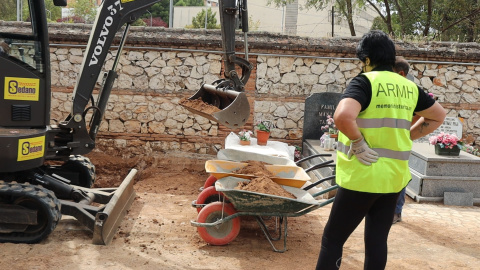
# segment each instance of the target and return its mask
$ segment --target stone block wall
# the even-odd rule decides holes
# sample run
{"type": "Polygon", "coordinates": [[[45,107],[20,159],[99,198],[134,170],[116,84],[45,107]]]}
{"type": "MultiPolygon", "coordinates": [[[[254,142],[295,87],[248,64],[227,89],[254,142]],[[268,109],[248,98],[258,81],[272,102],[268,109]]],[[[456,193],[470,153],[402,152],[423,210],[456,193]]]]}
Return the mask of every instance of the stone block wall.
{"type": "MultiPolygon", "coordinates": [[[[232,131],[205,118],[192,114],[177,104],[180,99],[194,94],[203,83],[211,83],[223,76],[221,33],[217,30],[183,30],[142,27],[132,27],[117,70],[119,72],[99,134],[98,146],[108,150],[125,149],[124,153],[132,154],[153,151],[182,151],[212,154],[223,145],[225,137],[232,131]]],[[[251,105],[251,116],[245,128],[253,130],[253,124],[260,119],[274,120],[276,127],[272,133],[272,138],[294,145],[301,145],[305,97],[318,92],[342,92],[350,80],[360,72],[361,64],[355,57],[355,47],[359,38],[315,39],[266,33],[252,33],[249,37],[249,60],[255,67],[245,88],[251,105]]],[[[405,57],[411,64],[411,74],[415,76],[415,82],[437,96],[439,101],[448,111],[448,115],[465,118],[463,133],[480,144],[480,113],[480,52],[478,44],[439,43],[415,44],[397,41],[397,54],[405,57]]],[[[52,82],[52,119],[63,120],[70,110],[72,94],[80,68],[91,25],[50,24],[52,82]]],[[[111,68],[116,51],[112,50],[106,60],[106,68],[111,68]]],[[[243,42],[239,34],[237,38],[238,55],[243,58],[243,42]]],[[[14,22],[6,27],[19,27],[14,22]]]]}

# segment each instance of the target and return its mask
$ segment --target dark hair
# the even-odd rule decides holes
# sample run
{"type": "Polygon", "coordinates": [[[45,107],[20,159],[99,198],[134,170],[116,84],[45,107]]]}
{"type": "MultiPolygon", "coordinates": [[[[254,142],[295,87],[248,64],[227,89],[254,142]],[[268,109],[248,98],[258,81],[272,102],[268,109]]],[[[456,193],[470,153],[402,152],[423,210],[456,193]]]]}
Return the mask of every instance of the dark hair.
{"type": "Polygon", "coordinates": [[[392,40],[383,31],[377,30],[372,30],[364,35],[360,41],[357,47],[356,52],[358,58],[363,62],[365,62],[368,56],[370,60],[370,65],[374,66],[378,66],[387,65],[393,67],[395,63],[395,46],[392,40]]]}
{"type": "Polygon", "coordinates": [[[393,68],[394,71],[398,73],[400,71],[404,71],[405,75],[408,74],[410,67],[408,63],[403,57],[397,56],[396,59],[395,64],[393,68]]]}

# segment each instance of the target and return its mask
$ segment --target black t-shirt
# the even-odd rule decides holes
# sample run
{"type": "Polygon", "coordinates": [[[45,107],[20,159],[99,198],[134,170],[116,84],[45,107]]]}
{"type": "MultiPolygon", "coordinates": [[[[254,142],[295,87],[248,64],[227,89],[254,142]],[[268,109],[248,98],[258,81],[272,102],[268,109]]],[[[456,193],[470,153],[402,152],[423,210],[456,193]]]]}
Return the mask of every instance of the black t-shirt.
{"type": "MultiPolygon", "coordinates": [[[[361,105],[361,111],[364,111],[369,105],[372,97],[372,93],[371,84],[367,77],[362,74],[359,74],[350,82],[342,96],[342,98],[352,98],[358,101],[361,105]]],[[[414,111],[416,112],[424,110],[430,108],[435,102],[435,100],[419,87],[417,86],[419,97],[414,111]]],[[[375,71],[388,71],[393,72],[392,68],[388,67],[378,67],[372,70],[375,71]]]]}

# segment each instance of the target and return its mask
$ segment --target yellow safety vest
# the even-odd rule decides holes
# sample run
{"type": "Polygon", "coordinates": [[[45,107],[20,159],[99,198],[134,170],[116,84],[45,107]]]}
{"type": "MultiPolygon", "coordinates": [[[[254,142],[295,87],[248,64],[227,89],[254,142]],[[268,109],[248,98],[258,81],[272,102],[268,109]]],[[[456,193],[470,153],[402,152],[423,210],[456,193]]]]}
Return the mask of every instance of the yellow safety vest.
{"type": "Polygon", "coordinates": [[[365,139],[371,148],[379,154],[378,161],[369,166],[360,163],[354,155],[349,160],[347,154],[350,147],[350,139],[340,132],[338,138],[336,174],[336,181],[338,185],[346,189],[372,193],[395,193],[401,191],[408,183],[411,178],[408,164],[412,143],[410,136],[410,130],[411,122],[418,99],[418,89],[416,84],[395,73],[387,71],[371,71],[363,74],[370,80],[372,88],[372,96],[369,106],[358,115],[356,122],[365,139]]]}

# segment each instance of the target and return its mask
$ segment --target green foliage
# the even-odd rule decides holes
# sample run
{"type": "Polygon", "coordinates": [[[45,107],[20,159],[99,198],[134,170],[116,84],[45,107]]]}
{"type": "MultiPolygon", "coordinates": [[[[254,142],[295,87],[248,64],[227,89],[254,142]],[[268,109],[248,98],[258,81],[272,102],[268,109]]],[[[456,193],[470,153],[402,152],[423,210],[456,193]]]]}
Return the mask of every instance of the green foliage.
{"type": "MultiPolygon", "coordinates": [[[[341,18],[346,19],[348,23],[358,12],[368,6],[376,10],[379,16],[373,22],[372,29],[380,29],[390,34],[395,37],[405,38],[406,37],[422,37],[422,39],[433,39],[444,41],[451,41],[470,42],[477,41],[480,37],[480,1],[476,0],[397,0],[393,1],[383,0],[306,0],[304,4],[303,8],[314,8],[319,11],[326,8],[334,2],[336,11],[339,12],[341,18]]],[[[294,0],[269,0],[268,4],[280,7],[292,2],[294,0]]],[[[353,23],[350,27],[352,35],[354,34],[353,23]]]]}
{"type": "MultiPolygon", "coordinates": [[[[9,21],[17,21],[17,0],[2,0],[0,11],[0,20],[9,21]]],[[[53,4],[53,0],[45,0],[45,4],[47,19],[50,22],[54,21],[61,18],[61,7],[57,7],[53,4]]],[[[30,15],[29,13],[28,2],[27,0],[22,0],[22,18],[24,22],[29,19],[30,15]]]]}
{"type": "Polygon", "coordinates": [[[267,120],[258,120],[255,127],[256,129],[261,131],[270,132],[271,130],[271,129],[275,128],[275,123],[274,125],[273,121],[267,120]]]}
{"type": "Polygon", "coordinates": [[[0,8],[0,20],[10,21],[14,21],[17,19],[16,10],[16,4],[17,0],[3,0],[1,6],[2,4],[2,8],[0,8]]]}
{"type": "Polygon", "coordinates": [[[73,14],[76,16],[84,18],[87,23],[90,23],[94,21],[96,14],[96,7],[93,0],[76,0],[74,4],[73,5],[73,14]]]}
{"type": "Polygon", "coordinates": [[[130,25],[133,26],[147,26],[147,23],[142,19],[140,18],[138,19],[130,25]]]}
{"type": "Polygon", "coordinates": [[[179,0],[177,1],[173,1],[176,2],[175,5],[176,6],[204,6],[204,1],[202,0],[179,0]]]}
{"type": "Polygon", "coordinates": [[[55,6],[53,3],[53,0],[46,0],[45,3],[47,19],[49,20],[49,22],[53,21],[53,22],[61,18],[62,14],[62,7],[55,6]]]}
{"type": "Polygon", "coordinates": [[[192,23],[191,28],[205,28],[205,14],[208,14],[207,15],[207,29],[219,29],[221,25],[217,25],[217,21],[215,17],[217,12],[213,12],[211,8],[209,8],[206,13],[204,8],[193,18],[192,19],[192,23]]]}
{"type": "MultiPolygon", "coordinates": [[[[149,12],[151,12],[153,18],[154,17],[160,17],[163,21],[168,22],[169,22],[170,1],[165,0],[157,3],[153,5],[149,8],[149,12]]],[[[203,0],[174,0],[173,2],[174,6],[204,6],[203,0]]],[[[149,18],[150,14],[148,12],[141,17],[143,18],[149,18]]]]}

